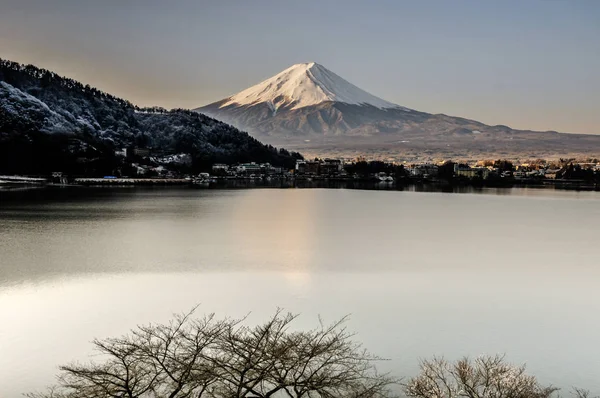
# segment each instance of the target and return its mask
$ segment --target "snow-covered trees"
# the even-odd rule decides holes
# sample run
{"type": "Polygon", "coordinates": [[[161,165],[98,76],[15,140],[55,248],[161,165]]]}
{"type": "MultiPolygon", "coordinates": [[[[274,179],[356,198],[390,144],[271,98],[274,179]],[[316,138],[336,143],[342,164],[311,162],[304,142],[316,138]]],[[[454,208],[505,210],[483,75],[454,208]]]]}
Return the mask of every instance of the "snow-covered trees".
{"type": "MultiPolygon", "coordinates": [[[[199,167],[218,162],[234,163],[247,161],[266,162],[281,166],[292,167],[298,154],[277,151],[274,147],[265,146],[247,134],[207,116],[181,109],[168,110],[159,107],[139,108],[126,101],[70,79],[31,65],[24,65],[0,59],[0,170],[6,171],[8,166],[19,169],[19,161],[1,162],[2,154],[6,160],[9,153],[4,153],[3,148],[10,148],[14,160],[24,156],[32,151],[31,145],[39,146],[40,133],[54,134],[58,137],[41,137],[45,140],[66,142],[62,134],[99,149],[92,157],[109,161],[115,150],[132,146],[152,147],[163,153],[186,153],[192,156],[199,167]]],[[[38,172],[51,172],[48,168],[59,167],[42,161],[38,167],[31,169],[38,172]]],[[[63,153],[67,149],[61,147],[51,158],[64,160],[63,153]]],[[[87,157],[84,153],[73,154],[73,159],[87,157]]],[[[74,170],[78,165],[72,164],[74,170]]],[[[40,146],[39,151],[44,152],[40,146]]]]}

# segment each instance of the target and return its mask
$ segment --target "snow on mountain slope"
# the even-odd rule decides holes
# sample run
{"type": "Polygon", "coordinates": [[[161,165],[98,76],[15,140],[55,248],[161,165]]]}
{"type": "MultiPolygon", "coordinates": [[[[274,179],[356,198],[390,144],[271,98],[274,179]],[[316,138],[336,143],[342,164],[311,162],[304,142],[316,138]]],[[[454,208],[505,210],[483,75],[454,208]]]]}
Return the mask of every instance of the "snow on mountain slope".
{"type": "Polygon", "coordinates": [[[266,103],[275,114],[279,108],[293,110],[326,102],[340,102],[355,105],[370,105],[382,109],[391,108],[409,110],[374,96],[359,88],[317,63],[311,62],[294,65],[274,76],[231,97],[220,104],[220,108],[235,106],[254,105],[260,103],[266,103]]]}
{"type": "Polygon", "coordinates": [[[65,116],[50,109],[47,104],[37,98],[22,91],[3,81],[0,81],[0,130],[6,122],[6,124],[14,123],[16,121],[34,126],[42,132],[51,133],[65,133],[74,131],[81,128],[85,121],[76,120],[71,116],[69,121],[65,116]]]}
{"type": "Polygon", "coordinates": [[[600,136],[567,135],[554,132],[539,132],[515,130],[505,126],[489,126],[473,120],[441,114],[433,114],[399,106],[374,96],[355,86],[319,64],[313,62],[295,65],[268,79],[235,95],[198,108],[194,110],[246,131],[272,145],[284,145],[317,156],[354,155],[358,153],[410,153],[412,158],[419,159],[423,156],[446,157],[471,156],[475,153],[486,153],[490,158],[516,154],[531,157],[549,157],[546,155],[596,153],[600,147],[600,136]]]}

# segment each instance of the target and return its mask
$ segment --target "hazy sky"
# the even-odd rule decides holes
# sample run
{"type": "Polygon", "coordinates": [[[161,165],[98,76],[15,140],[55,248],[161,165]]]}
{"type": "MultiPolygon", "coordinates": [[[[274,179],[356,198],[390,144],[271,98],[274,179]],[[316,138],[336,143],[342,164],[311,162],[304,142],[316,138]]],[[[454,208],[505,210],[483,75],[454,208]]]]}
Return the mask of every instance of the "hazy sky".
{"type": "Polygon", "coordinates": [[[512,127],[571,132],[600,133],[600,0],[536,1],[532,0],[474,1],[329,0],[306,1],[264,0],[231,1],[171,0],[0,0],[0,57],[44,67],[143,105],[158,105],[166,107],[196,107],[224,98],[277,73],[294,63],[316,61],[363,89],[392,102],[423,111],[468,117],[490,124],[506,124],[512,127]]]}

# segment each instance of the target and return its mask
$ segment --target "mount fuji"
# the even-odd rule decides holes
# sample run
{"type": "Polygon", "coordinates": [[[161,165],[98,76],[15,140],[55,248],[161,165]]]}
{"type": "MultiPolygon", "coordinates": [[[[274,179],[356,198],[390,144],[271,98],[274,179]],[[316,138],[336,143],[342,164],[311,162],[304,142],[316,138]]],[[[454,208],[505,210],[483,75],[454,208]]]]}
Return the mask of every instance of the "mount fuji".
{"type": "Polygon", "coordinates": [[[394,118],[413,111],[377,97],[357,87],[321,65],[313,62],[294,65],[274,76],[233,96],[195,110],[220,119],[236,126],[242,126],[252,134],[279,137],[333,136],[347,134],[351,135],[356,134],[352,130],[372,122],[394,118]]]}
{"type": "Polygon", "coordinates": [[[440,114],[431,114],[407,108],[377,97],[359,88],[318,63],[311,62],[294,65],[260,83],[227,98],[196,109],[196,111],[228,123],[274,145],[283,145],[309,154],[326,155],[342,155],[352,153],[404,154],[406,158],[419,158],[423,155],[467,157],[471,155],[509,156],[513,155],[542,156],[594,154],[600,156],[600,136],[579,134],[563,134],[552,131],[540,132],[525,130],[515,130],[503,125],[491,126],[472,120],[440,114]]]}
{"type": "Polygon", "coordinates": [[[374,96],[355,86],[319,64],[312,62],[294,65],[280,73],[227,99],[224,103],[220,104],[220,108],[226,107],[230,105],[251,105],[263,102],[267,102],[275,114],[278,108],[293,110],[326,102],[338,102],[356,105],[369,105],[379,108],[401,108],[396,105],[374,96]]]}

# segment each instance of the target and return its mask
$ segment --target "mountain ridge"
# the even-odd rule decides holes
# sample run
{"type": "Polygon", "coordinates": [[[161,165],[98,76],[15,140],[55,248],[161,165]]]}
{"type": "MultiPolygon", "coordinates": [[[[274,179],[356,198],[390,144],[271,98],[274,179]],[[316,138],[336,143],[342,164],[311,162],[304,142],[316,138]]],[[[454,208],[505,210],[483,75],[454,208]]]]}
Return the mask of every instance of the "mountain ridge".
{"type": "Polygon", "coordinates": [[[478,121],[460,117],[423,112],[397,105],[374,96],[348,82],[319,64],[311,62],[292,66],[268,79],[229,97],[193,110],[224,121],[274,145],[283,145],[300,150],[308,150],[312,154],[332,154],[356,153],[359,147],[368,154],[380,152],[419,155],[419,151],[446,157],[461,157],[473,155],[488,156],[496,155],[501,156],[524,154],[546,156],[573,154],[598,154],[600,150],[600,135],[561,133],[550,131],[543,132],[514,129],[504,125],[487,125],[478,121]],[[317,95],[310,74],[313,69],[318,77],[316,86],[325,81],[333,87],[333,95],[317,95]],[[325,151],[326,146],[336,148],[335,152],[325,151]],[[363,93],[373,100],[363,101],[363,93]]]}

